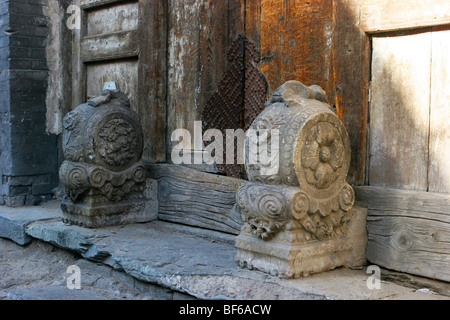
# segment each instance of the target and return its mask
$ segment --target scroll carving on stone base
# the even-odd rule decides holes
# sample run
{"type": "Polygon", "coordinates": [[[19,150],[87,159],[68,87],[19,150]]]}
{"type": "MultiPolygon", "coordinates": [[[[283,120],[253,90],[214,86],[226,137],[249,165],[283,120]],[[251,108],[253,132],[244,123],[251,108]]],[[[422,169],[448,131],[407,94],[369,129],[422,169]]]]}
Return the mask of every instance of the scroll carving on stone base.
{"type": "Polygon", "coordinates": [[[155,219],[157,212],[156,181],[146,178],[146,171],[142,161],[143,139],[140,121],[137,114],[131,110],[127,96],[123,92],[116,90],[105,90],[99,95],[91,99],[66,115],[64,119],[63,148],[65,159],[59,170],[60,179],[65,188],[66,196],[61,205],[65,222],[71,223],[88,227],[96,227],[126,223],[150,221],[155,219]]]}
{"type": "Polygon", "coordinates": [[[345,181],[350,163],[350,142],[345,128],[340,120],[329,107],[324,91],[318,86],[307,87],[297,81],[289,81],[276,90],[272,98],[262,113],[255,119],[250,127],[255,132],[279,132],[276,136],[268,133],[266,144],[270,146],[280,145],[278,150],[271,150],[271,163],[252,162],[261,150],[252,148],[251,136],[247,135],[245,147],[245,167],[249,182],[239,188],[236,194],[236,202],[241,212],[244,225],[236,241],[238,252],[236,259],[241,266],[258,269],[285,277],[290,278],[328,270],[342,265],[353,266],[362,265],[365,260],[364,252],[367,240],[365,229],[366,210],[354,205],[355,197],[353,188],[345,181]],[[265,167],[274,165],[278,169],[268,174],[265,167]],[[275,138],[280,139],[278,144],[273,143],[275,138]]]}

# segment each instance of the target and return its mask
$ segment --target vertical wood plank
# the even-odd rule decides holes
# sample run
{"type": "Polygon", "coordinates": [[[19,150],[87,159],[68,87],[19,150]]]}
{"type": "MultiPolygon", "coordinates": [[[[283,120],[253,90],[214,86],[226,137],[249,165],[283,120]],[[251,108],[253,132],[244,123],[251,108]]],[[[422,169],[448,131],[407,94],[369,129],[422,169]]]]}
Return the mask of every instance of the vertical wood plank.
{"type": "Polygon", "coordinates": [[[244,22],[245,34],[248,39],[254,43],[260,48],[261,22],[261,0],[243,0],[245,8],[244,15],[244,22]]]}
{"type": "MultiPolygon", "coordinates": [[[[257,19],[260,14],[260,44],[262,60],[261,71],[266,75],[271,90],[269,94],[286,81],[291,80],[298,80],[307,85],[318,84],[330,95],[330,70],[332,23],[333,6],[331,0],[313,0],[309,1],[293,0],[261,0],[260,13],[255,9],[251,12],[257,19]]],[[[246,25],[257,26],[254,22],[246,25]]]]}
{"type": "Polygon", "coordinates": [[[364,184],[367,152],[368,96],[368,86],[370,70],[370,37],[360,29],[360,0],[342,1],[333,1],[334,6],[333,11],[334,30],[332,40],[333,45],[332,56],[332,75],[331,103],[335,105],[338,117],[342,120],[348,132],[351,143],[351,164],[347,179],[350,183],[359,184],[364,184]]]}
{"type": "Polygon", "coordinates": [[[230,45],[239,32],[243,32],[242,5],[244,1],[238,0],[217,1],[207,0],[193,0],[181,1],[171,0],[169,5],[168,38],[168,61],[167,142],[167,152],[169,156],[175,142],[170,142],[171,134],[175,129],[183,128],[188,130],[193,136],[194,128],[194,121],[201,121],[201,111],[212,94],[217,88],[218,83],[227,67],[226,55],[230,45]]]}
{"type": "Polygon", "coordinates": [[[428,144],[429,119],[430,79],[431,45],[431,33],[426,33],[388,37],[374,37],[372,42],[373,46],[372,69],[372,98],[370,108],[370,147],[369,184],[376,186],[386,186],[417,190],[427,190],[428,144]]]}
{"type": "Polygon", "coordinates": [[[431,86],[430,113],[429,163],[428,176],[428,186],[430,192],[445,192],[450,193],[450,166],[448,162],[450,158],[450,64],[450,31],[447,26],[447,30],[443,29],[435,28],[431,35],[432,47],[431,86]]]}
{"type": "Polygon", "coordinates": [[[167,1],[161,0],[144,1],[140,0],[139,3],[139,43],[138,94],[139,98],[137,108],[144,134],[144,151],[143,158],[147,161],[152,163],[163,162],[166,160],[166,80],[166,35],[167,13],[167,1]]]}
{"type": "MultiPolygon", "coordinates": [[[[85,67],[81,59],[81,40],[82,36],[81,29],[72,30],[73,34],[72,49],[72,108],[74,108],[81,104],[85,102],[86,95],[85,84],[83,80],[85,76],[85,67]]],[[[76,6],[80,6],[80,0],[74,0],[73,4],[76,6]]],[[[84,10],[81,9],[81,17],[83,23],[83,14],[84,10]]]]}

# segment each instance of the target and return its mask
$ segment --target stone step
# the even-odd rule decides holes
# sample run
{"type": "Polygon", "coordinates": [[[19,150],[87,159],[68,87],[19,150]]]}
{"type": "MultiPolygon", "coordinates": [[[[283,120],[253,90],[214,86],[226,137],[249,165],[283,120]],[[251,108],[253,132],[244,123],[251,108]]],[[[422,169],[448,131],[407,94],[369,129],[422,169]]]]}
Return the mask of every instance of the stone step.
{"type": "MultiPolygon", "coordinates": [[[[112,268],[117,272],[122,272],[140,281],[203,299],[278,299],[301,300],[334,299],[450,299],[450,297],[422,292],[381,279],[380,289],[370,289],[371,272],[367,273],[366,267],[360,270],[341,268],[299,279],[285,280],[258,271],[239,268],[235,261],[237,251],[231,240],[233,236],[224,235],[221,240],[206,231],[196,231],[194,227],[181,226],[166,222],[156,221],[146,223],[90,229],[64,224],[58,217],[58,210],[53,207],[53,211],[49,210],[48,216],[38,214],[35,222],[31,217],[38,209],[43,211],[45,207],[21,208],[14,212],[1,206],[0,211],[0,237],[14,239],[27,237],[44,241],[53,245],[76,253],[87,259],[112,268]],[[11,228],[4,228],[7,224],[17,226],[17,236],[11,233],[11,228]]],[[[11,297],[23,298],[32,297],[35,291],[19,291],[11,297]]],[[[48,297],[57,296],[60,289],[49,289],[48,297]]],[[[60,290],[60,298],[65,299],[64,293],[60,290]]]]}

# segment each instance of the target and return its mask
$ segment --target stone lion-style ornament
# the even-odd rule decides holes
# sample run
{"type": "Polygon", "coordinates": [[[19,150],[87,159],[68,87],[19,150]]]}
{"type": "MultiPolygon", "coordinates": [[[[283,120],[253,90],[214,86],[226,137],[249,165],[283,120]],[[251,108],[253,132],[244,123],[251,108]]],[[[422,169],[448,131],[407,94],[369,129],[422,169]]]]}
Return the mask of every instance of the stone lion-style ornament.
{"type": "Polygon", "coordinates": [[[64,128],[62,145],[65,159],[60,168],[59,173],[60,179],[65,188],[66,195],[61,205],[64,222],[93,228],[120,224],[150,221],[156,219],[157,213],[156,181],[146,178],[146,171],[142,161],[143,143],[142,131],[138,115],[131,109],[127,96],[119,90],[104,90],[101,94],[91,99],[66,115],[63,121],[64,128]]]}
{"type": "Polygon", "coordinates": [[[350,143],[348,135],[341,121],[329,107],[324,91],[318,86],[307,87],[297,81],[289,81],[277,89],[264,111],[255,119],[250,128],[257,132],[268,129],[267,148],[272,154],[270,163],[252,163],[249,158],[256,157],[260,149],[251,147],[251,137],[246,137],[245,168],[250,181],[239,188],[236,194],[236,202],[241,212],[244,224],[236,241],[237,252],[236,261],[242,267],[253,268],[285,278],[293,278],[329,270],[340,266],[355,267],[364,265],[367,239],[365,222],[368,210],[354,205],[355,196],[353,188],[345,181],[350,163],[350,143]],[[275,145],[271,133],[275,128],[278,132],[279,150],[271,150],[270,146],[275,145]],[[276,170],[263,170],[275,165],[276,170]]]}

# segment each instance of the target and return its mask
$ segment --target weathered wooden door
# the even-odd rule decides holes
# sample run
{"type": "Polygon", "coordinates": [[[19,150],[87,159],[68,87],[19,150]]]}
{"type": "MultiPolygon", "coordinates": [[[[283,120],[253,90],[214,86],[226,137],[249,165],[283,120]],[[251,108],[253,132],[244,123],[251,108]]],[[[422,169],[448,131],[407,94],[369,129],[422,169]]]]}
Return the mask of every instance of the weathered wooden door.
{"type": "Polygon", "coordinates": [[[144,152],[144,159],[151,162],[165,161],[165,141],[163,137],[165,132],[165,26],[166,1],[126,0],[79,0],[74,2],[80,11],[81,28],[74,30],[73,45],[73,107],[85,102],[91,97],[101,92],[105,82],[116,82],[118,88],[126,93],[130,100],[131,106],[140,116],[145,135],[144,152]]]}
{"type": "Polygon", "coordinates": [[[450,31],[443,27],[436,27],[425,31],[421,30],[409,33],[373,37],[372,43],[373,47],[370,117],[370,137],[368,178],[369,185],[436,192],[450,192],[450,167],[447,163],[450,153],[450,85],[450,31]]]}
{"type": "Polygon", "coordinates": [[[438,0],[424,2],[413,0],[407,1],[363,0],[361,7],[361,25],[370,36],[372,47],[368,133],[368,149],[365,181],[367,186],[356,188],[357,199],[370,210],[367,225],[369,239],[367,251],[367,257],[370,262],[390,269],[450,281],[450,247],[450,167],[447,162],[450,155],[450,56],[450,27],[449,2],[438,0]]]}

